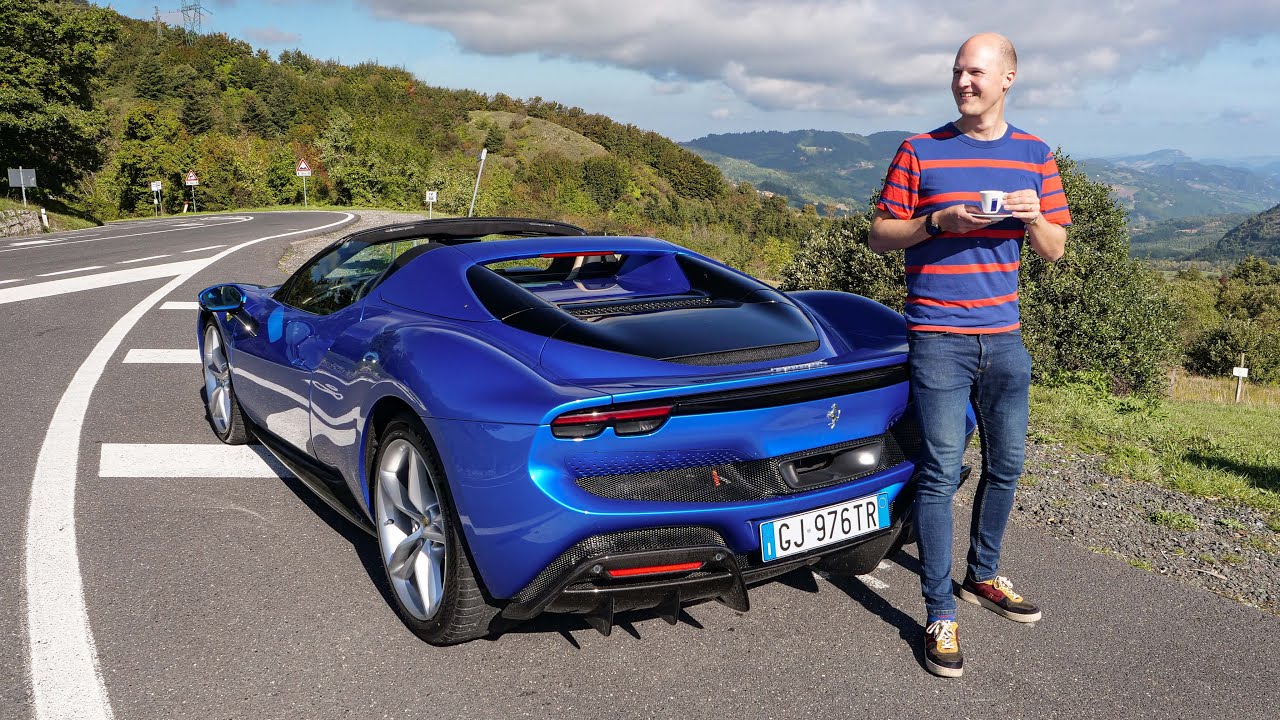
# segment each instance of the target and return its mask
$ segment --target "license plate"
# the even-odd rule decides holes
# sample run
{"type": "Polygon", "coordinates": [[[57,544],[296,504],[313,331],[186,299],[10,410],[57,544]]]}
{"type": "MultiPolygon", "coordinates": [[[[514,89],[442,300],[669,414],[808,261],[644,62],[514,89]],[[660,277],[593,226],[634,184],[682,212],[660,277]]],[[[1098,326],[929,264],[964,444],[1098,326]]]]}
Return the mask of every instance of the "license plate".
{"type": "Polygon", "coordinates": [[[891,526],[889,507],[890,495],[886,491],[877,494],[762,523],[760,527],[762,558],[765,562],[808,551],[891,526]]]}

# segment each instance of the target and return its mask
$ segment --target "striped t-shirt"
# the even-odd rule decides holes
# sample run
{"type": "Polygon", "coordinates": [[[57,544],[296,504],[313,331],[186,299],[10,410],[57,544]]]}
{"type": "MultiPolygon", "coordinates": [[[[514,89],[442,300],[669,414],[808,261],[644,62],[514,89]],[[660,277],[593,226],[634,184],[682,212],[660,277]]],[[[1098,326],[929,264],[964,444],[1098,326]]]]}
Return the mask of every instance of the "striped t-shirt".
{"type": "MultiPolygon", "coordinates": [[[[1034,189],[1039,195],[1043,220],[1067,227],[1071,220],[1057,165],[1047,143],[1010,125],[1001,138],[985,142],[968,137],[950,123],[942,128],[904,140],[891,164],[878,206],[900,220],[920,217],[954,204],[980,205],[979,191],[1034,189]]],[[[904,313],[910,329],[975,334],[1012,331],[1020,327],[1017,287],[1025,225],[1012,217],[966,234],[945,232],[905,249],[908,296],[904,313]]]]}

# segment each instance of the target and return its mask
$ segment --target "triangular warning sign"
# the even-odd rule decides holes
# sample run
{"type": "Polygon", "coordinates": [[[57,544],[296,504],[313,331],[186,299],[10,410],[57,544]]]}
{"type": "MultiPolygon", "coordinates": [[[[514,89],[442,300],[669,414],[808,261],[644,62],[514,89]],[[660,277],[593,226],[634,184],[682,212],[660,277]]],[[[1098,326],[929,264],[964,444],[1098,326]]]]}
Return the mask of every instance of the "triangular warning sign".
{"type": "Polygon", "coordinates": [[[309,172],[310,168],[305,160],[299,160],[297,167],[297,172],[309,172]]]}
{"type": "Polygon", "coordinates": [[[193,171],[189,171],[186,175],[186,182],[190,182],[198,180],[196,173],[193,171]]]}

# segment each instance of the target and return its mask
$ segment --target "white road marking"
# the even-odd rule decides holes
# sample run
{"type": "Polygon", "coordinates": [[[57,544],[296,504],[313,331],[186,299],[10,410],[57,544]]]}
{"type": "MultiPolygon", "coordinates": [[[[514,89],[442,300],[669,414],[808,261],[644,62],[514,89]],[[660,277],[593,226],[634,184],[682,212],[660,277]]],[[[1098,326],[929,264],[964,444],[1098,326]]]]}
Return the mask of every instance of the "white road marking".
{"type": "Polygon", "coordinates": [[[189,250],[181,251],[184,253],[193,253],[198,252],[225,247],[225,245],[213,245],[189,250]]]}
{"type": "Polygon", "coordinates": [[[31,246],[52,243],[56,241],[49,239],[40,239],[38,240],[9,243],[10,247],[18,247],[31,246]]]}
{"type": "Polygon", "coordinates": [[[7,280],[0,280],[0,284],[6,284],[18,282],[20,282],[24,279],[9,279],[7,280]]]}
{"type": "Polygon", "coordinates": [[[164,255],[149,256],[147,257],[117,262],[116,264],[129,264],[164,258],[171,256],[168,254],[162,254],[164,255]]]}
{"type": "MultiPolygon", "coordinates": [[[[75,495],[82,433],[90,398],[108,363],[132,329],[150,309],[200,271],[235,251],[268,240],[295,234],[285,233],[244,242],[211,257],[192,262],[190,269],[175,277],[124,314],[99,341],[76,372],[57,405],[39,453],[30,492],[25,541],[25,601],[34,716],[39,719],[109,720],[113,717],[88,621],[80,572],[75,525],[75,495]]],[[[345,219],[313,229],[319,231],[349,222],[355,216],[346,212],[345,219]]]]}
{"type": "Polygon", "coordinates": [[[197,349],[192,348],[184,349],[130,349],[123,360],[124,363],[139,364],[153,363],[170,364],[200,364],[201,360],[197,349]]]}
{"type": "Polygon", "coordinates": [[[80,268],[66,270],[47,273],[37,275],[37,277],[49,277],[88,271],[102,269],[104,266],[88,266],[80,268]]]}
{"type": "Polygon", "coordinates": [[[194,272],[204,266],[207,259],[199,259],[133,268],[36,283],[0,290],[0,304],[15,302],[140,281],[174,276],[194,272]]]}
{"type": "MultiPolygon", "coordinates": [[[[165,229],[154,230],[146,232],[132,233],[120,235],[107,235],[89,238],[80,238],[80,236],[73,236],[81,239],[60,241],[59,247],[67,245],[102,240],[109,240],[180,231],[188,228],[166,226],[165,229]]],[[[228,222],[219,222],[209,227],[214,227],[227,224],[234,224],[251,220],[254,216],[236,217],[225,218],[228,222]]],[[[34,248],[26,247],[10,247],[6,249],[0,249],[0,253],[11,252],[34,248]]],[[[134,226],[153,225],[155,223],[138,223],[134,226]]],[[[45,242],[55,242],[51,240],[45,242]]]]}
{"type": "Polygon", "coordinates": [[[884,590],[890,588],[889,584],[882,581],[869,574],[854,576],[865,585],[876,590],[884,590]]]}
{"type": "Polygon", "coordinates": [[[160,306],[160,310],[199,310],[199,303],[196,301],[167,301],[160,306]]]}
{"type": "Polygon", "coordinates": [[[294,476],[262,446],[237,445],[205,444],[103,444],[101,448],[99,476],[107,478],[289,478],[294,476]]]}

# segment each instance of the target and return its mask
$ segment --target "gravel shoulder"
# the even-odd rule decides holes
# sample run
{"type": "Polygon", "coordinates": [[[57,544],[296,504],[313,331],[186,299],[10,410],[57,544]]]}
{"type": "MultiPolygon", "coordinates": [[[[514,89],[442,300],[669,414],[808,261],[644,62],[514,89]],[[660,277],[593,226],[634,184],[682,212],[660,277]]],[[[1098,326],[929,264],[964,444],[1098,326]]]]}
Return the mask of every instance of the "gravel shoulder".
{"type": "MultiPolygon", "coordinates": [[[[1149,483],[1131,481],[1107,474],[1102,457],[1085,454],[1059,444],[1028,443],[1026,466],[1011,521],[1071,541],[1097,553],[1115,556],[1137,568],[1176,579],[1280,616],[1280,535],[1268,528],[1261,513],[1209,499],[1191,496],[1149,483]]],[[[291,274],[316,252],[337,239],[360,229],[427,218],[421,214],[377,210],[357,212],[357,221],[334,232],[293,242],[280,261],[280,270],[291,274]]],[[[965,460],[975,468],[974,478],[957,495],[957,506],[970,506],[981,461],[976,447],[971,447],[965,460]]],[[[968,514],[957,507],[956,516],[962,525],[967,524],[968,514]]]]}

